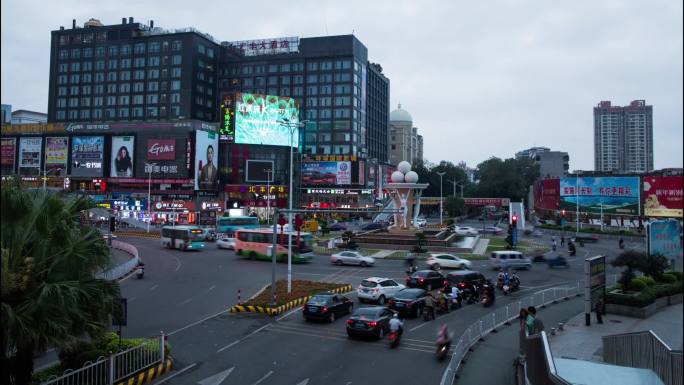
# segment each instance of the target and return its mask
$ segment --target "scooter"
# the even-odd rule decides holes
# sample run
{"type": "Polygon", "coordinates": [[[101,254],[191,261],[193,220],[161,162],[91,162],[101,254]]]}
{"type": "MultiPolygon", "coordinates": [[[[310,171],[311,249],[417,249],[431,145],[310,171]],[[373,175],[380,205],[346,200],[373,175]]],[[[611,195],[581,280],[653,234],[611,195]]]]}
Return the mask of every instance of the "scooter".
{"type": "Polygon", "coordinates": [[[144,275],[144,267],[142,266],[138,266],[136,270],[136,274],[138,279],[142,279],[144,275]]]}
{"type": "Polygon", "coordinates": [[[397,331],[390,331],[388,335],[388,337],[390,348],[396,348],[398,345],[401,338],[401,334],[397,331]]]}
{"type": "Polygon", "coordinates": [[[511,290],[511,286],[507,285],[504,285],[502,289],[504,295],[508,295],[509,294],[511,290]]]}
{"type": "Polygon", "coordinates": [[[462,307],[462,294],[460,293],[455,297],[449,295],[449,301],[451,310],[453,310],[458,309],[462,307]]]}
{"type": "Polygon", "coordinates": [[[447,355],[450,349],[451,344],[451,340],[444,341],[440,340],[437,341],[436,357],[438,361],[442,361],[447,355]]]}

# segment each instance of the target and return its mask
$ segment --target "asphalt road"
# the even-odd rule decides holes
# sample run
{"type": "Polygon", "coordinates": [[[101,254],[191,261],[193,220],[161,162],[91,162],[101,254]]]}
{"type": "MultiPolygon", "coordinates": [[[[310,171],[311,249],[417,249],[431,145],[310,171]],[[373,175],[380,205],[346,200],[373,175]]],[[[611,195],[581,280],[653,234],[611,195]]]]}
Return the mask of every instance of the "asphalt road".
{"type": "MultiPolygon", "coordinates": [[[[345,316],[332,324],[304,322],[298,308],[281,317],[269,318],[260,315],[227,313],[228,307],[237,302],[237,288],[242,290],[243,300],[271,281],[271,263],[239,258],[230,251],[216,249],[212,242],[202,252],[185,252],[162,249],[157,239],[129,238],[123,240],[136,245],[146,265],[145,279],[139,280],[133,277],[122,282],[122,290],[129,302],[128,327],[124,329],[124,336],[151,336],[162,330],[169,334],[176,370],[164,383],[184,384],[338,384],[391,383],[395,384],[438,383],[447,364],[436,362],[433,355],[433,345],[438,327],[447,322],[451,331],[458,333],[480,317],[494,309],[471,304],[441,317],[435,321],[407,320],[401,346],[396,350],[389,350],[386,341],[348,340],[345,330],[345,316]]],[[[535,264],[531,270],[518,272],[522,283],[522,290],[506,297],[497,295],[496,307],[545,288],[582,279],[584,257],[597,254],[617,255],[617,247],[608,240],[578,248],[577,257],[571,257],[569,269],[549,269],[543,264],[535,264]]],[[[311,264],[293,265],[293,278],[349,283],[356,287],[362,279],[372,276],[386,276],[403,282],[406,275],[401,261],[377,260],[375,267],[331,266],[327,257],[319,256],[311,264]]],[[[495,272],[487,268],[486,261],[474,261],[473,267],[494,278],[495,272]]],[[[278,264],[277,278],[286,277],[286,264],[278,264]]],[[[356,306],[360,306],[354,294],[349,294],[356,306]]],[[[547,236],[539,241],[550,243],[547,236]]]]}

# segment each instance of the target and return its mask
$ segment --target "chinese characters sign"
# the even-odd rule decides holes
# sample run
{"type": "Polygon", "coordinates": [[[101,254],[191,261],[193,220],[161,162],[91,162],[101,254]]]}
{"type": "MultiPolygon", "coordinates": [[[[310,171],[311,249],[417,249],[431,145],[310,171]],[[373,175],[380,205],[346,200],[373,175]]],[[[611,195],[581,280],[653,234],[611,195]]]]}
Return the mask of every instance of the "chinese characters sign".
{"type": "Polygon", "coordinates": [[[546,179],[537,181],[534,186],[534,205],[536,209],[553,210],[558,210],[560,206],[559,195],[560,183],[560,179],[546,179]]]}
{"type": "Polygon", "coordinates": [[[299,52],[298,46],[299,44],[299,37],[284,37],[282,38],[278,38],[254,40],[250,40],[229,42],[229,45],[241,50],[245,56],[251,56],[268,55],[299,52]]]}
{"type": "Polygon", "coordinates": [[[643,178],[644,214],[651,217],[675,217],[682,218],[683,214],[683,176],[646,176],[643,178]]]}
{"type": "Polygon", "coordinates": [[[13,174],[15,166],[16,144],[16,138],[2,138],[0,147],[1,155],[2,175],[6,175],[13,174]]]}
{"type": "Polygon", "coordinates": [[[560,179],[560,207],[569,211],[575,211],[579,204],[579,211],[583,212],[619,215],[640,215],[639,196],[639,177],[585,177],[573,178],[560,179]]]}
{"type": "Polygon", "coordinates": [[[237,93],[235,97],[235,143],[287,146],[292,142],[292,147],[299,147],[299,106],[295,99],[281,96],[246,93],[237,93]]]}
{"type": "Polygon", "coordinates": [[[56,170],[49,174],[52,175],[66,175],[68,159],[68,137],[46,137],[46,149],[45,147],[46,156],[45,162],[46,162],[45,168],[48,173],[52,170],[56,170]]]}
{"type": "Polygon", "coordinates": [[[42,138],[38,137],[33,137],[29,138],[21,138],[19,148],[19,167],[21,175],[38,175],[40,171],[42,148],[42,138]]]}
{"type": "Polygon", "coordinates": [[[606,277],[605,273],[606,269],[606,256],[597,256],[585,259],[585,313],[588,314],[594,310],[600,299],[602,304],[605,295],[606,281],[606,277]]]}
{"type": "Polygon", "coordinates": [[[508,206],[510,202],[510,198],[464,198],[464,204],[470,206],[508,206]]]}
{"type": "Polygon", "coordinates": [[[351,184],[351,162],[302,162],[302,185],[347,185],[351,184]]]}
{"type": "Polygon", "coordinates": [[[74,136],[72,139],[72,159],[71,176],[84,176],[101,177],[103,169],[103,162],[104,140],[104,136],[74,136]]]}
{"type": "Polygon", "coordinates": [[[219,130],[219,140],[222,142],[233,142],[235,133],[234,126],[234,118],[235,114],[234,110],[233,95],[225,95],[221,104],[221,124],[219,130]]]}
{"type": "Polygon", "coordinates": [[[682,245],[680,239],[680,226],[678,221],[674,220],[666,220],[664,221],[657,221],[651,222],[648,226],[648,248],[649,254],[661,254],[669,259],[678,258],[682,258],[682,245]]]}

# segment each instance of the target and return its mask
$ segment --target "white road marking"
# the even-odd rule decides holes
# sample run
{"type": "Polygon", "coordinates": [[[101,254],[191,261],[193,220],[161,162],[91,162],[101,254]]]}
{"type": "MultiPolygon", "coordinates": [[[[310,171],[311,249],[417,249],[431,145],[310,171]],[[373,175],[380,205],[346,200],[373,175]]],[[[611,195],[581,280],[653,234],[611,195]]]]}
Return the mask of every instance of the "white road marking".
{"type": "Polygon", "coordinates": [[[179,305],[183,305],[188,303],[192,301],[192,298],[185,300],[180,303],[179,304],[179,305]]]}
{"type": "Polygon", "coordinates": [[[177,266],[175,270],[177,272],[180,268],[182,264],[179,258],[175,256],[174,255],[175,260],[176,258],[177,266]]]}
{"type": "Polygon", "coordinates": [[[232,372],[235,368],[236,367],[231,367],[230,369],[217,373],[200,381],[196,382],[200,385],[220,385],[232,372]]]}
{"type": "Polygon", "coordinates": [[[207,320],[215,317],[224,313],[226,313],[230,311],[228,310],[223,310],[219,312],[212,315],[210,315],[204,318],[187,325],[180,328],[168,334],[170,336],[180,332],[203,322],[207,320]]]}
{"type": "Polygon", "coordinates": [[[282,316],[276,320],[278,322],[289,316],[294,313],[302,310],[301,306],[296,308],[290,311],[286,314],[282,316]]]}
{"type": "Polygon", "coordinates": [[[163,379],[156,383],[156,385],[158,385],[166,382],[192,368],[196,366],[198,364],[196,363],[192,363],[184,368],[170,375],[163,378],[163,379]]]}
{"type": "Polygon", "coordinates": [[[148,289],[150,290],[154,290],[160,285],[157,284],[153,285],[153,286],[148,289]]]}
{"type": "Polygon", "coordinates": [[[257,385],[264,381],[265,380],[273,374],[274,372],[271,370],[265,375],[253,384],[253,385],[257,385]]]}
{"type": "Polygon", "coordinates": [[[240,341],[241,340],[237,340],[233,342],[232,343],[217,350],[216,352],[219,353],[239,343],[240,341]]]}
{"type": "Polygon", "coordinates": [[[215,287],[215,285],[211,285],[213,286],[209,287],[207,291],[209,292],[210,291],[214,289],[215,287]]]}
{"type": "Polygon", "coordinates": [[[310,378],[306,378],[306,379],[302,381],[295,385],[308,385],[309,379],[310,378]]]}

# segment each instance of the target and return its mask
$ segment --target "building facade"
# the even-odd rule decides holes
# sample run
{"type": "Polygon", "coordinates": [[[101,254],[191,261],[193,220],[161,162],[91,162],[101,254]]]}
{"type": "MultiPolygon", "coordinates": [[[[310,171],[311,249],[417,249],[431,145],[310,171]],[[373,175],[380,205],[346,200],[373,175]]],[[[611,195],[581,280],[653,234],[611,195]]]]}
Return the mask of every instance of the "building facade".
{"type": "Polygon", "coordinates": [[[417,132],[418,128],[413,126],[413,119],[409,112],[401,108],[401,103],[397,108],[390,113],[390,164],[395,166],[400,162],[405,160],[413,164],[423,160],[422,153],[422,137],[417,132]]]}
{"type": "Polygon", "coordinates": [[[39,112],[24,110],[17,110],[11,112],[11,124],[23,124],[46,123],[47,121],[47,114],[39,112]]]}
{"type": "Polygon", "coordinates": [[[516,152],[515,157],[515,159],[528,159],[533,158],[539,153],[551,151],[550,148],[544,147],[533,147],[528,149],[527,149],[516,152]]]}
{"type": "Polygon", "coordinates": [[[553,151],[546,147],[533,147],[515,153],[515,158],[519,160],[524,159],[531,159],[539,166],[540,174],[540,178],[559,178],[567,175],[569,171],[569,156],[567,152],[557,151],[553,151]]]}
{"type": "Polygon", "coordinates": [[[11,123],[12,115],[12,106],[8,104],[2,104],[2,113],[1,120],[2,124],[9,124],[11,123]]]}
{"type": "Polygon", "coordinates": [[[653,119],[652,106],[646,104],[645,100],[634,100],[627,106],[612,106],[610,101],[601,101],[594,109],[594,161],[596,171],[633,172],[641,173],[653,170],[653,119]]]}

